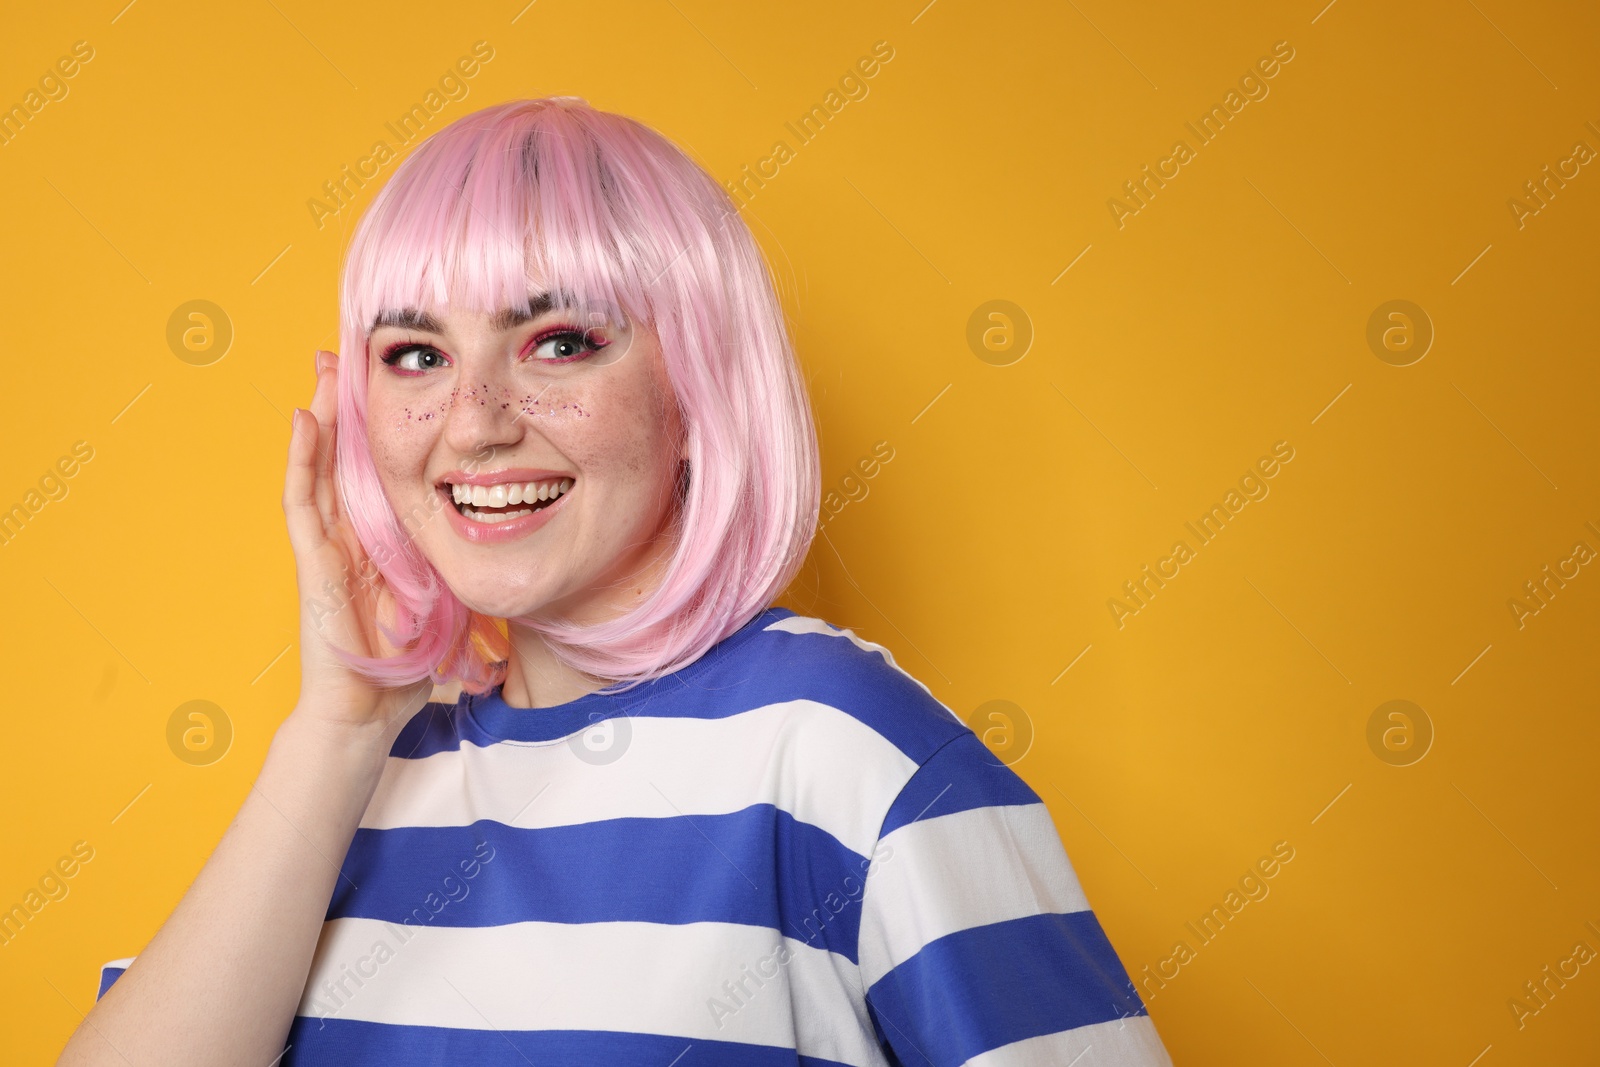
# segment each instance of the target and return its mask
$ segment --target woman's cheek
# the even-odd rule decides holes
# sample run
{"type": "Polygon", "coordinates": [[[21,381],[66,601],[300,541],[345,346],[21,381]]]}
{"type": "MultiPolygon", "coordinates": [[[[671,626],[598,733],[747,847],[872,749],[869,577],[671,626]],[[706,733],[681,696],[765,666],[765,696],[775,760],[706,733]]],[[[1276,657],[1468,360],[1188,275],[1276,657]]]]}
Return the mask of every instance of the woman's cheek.
{"type": "Polygon", "coordinates": [[[391,496],[423,469],[432,441],[438,436],[439,424],[436,420],[416,418],[419,413],[402,405],[389,406],[374,404],[369,406],[367,424],[367,437],[370,454],[386,490],[391,496]]]}
{"type": "Polygon", "coordinates": [[[576,399],[576,409],[586,413],[571,420],[572,438],[564,450],[580,467],[596,472],[604,471],[621,480],[642,480],[653,478],[660,463],[660,451],[665,448],[663,415],[658,397],[640,389],[624,395],[609,395],[601,399],[576,399]]]}
{"type": "Polygon", "coordinates": [[[516,408],[531,425],[541,429],[573,425],[582,426],[592,418],[592,401],[588,401],[584,391],[553,385],[549,385],[515,398],[507,391],[504,400],[515,403],[516,408]]]}
{"type": "Polygon", "coordinates": [[[442,428],[452,401],[450,396],[429,398],[425,396],[389,397],[374,389],[369,395],[367,420],[369,437],[386,436],[398,441],[435,436],[442,428]]]}

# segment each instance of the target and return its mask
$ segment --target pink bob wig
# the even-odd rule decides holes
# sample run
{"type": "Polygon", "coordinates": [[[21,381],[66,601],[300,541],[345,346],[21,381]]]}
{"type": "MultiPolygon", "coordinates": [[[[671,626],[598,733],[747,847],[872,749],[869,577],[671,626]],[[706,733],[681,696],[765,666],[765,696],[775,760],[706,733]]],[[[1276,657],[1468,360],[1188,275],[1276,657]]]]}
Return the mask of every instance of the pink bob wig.
{"type": "Polygon", "coordinates": [[[656,589],[620,617],[585,627],[541,616],[511,620],[544,636],[562,663],[622,690],[685,667],[769,605],[797,575],[814,536],[821,499],[818,448],[810,405],[766,260],[724,189],[673,142],[635,119],[593,108],[575,96],[503,102],[465,116],[427,138],[396,170],[360,218],[342,271],[335,478],[342,506],[368,557],[361,580],[381,578],[396,601],[393,619],[380,622],[396,656],[339,656],[353,669],[380,686],[460,681],[465,691],[478,694],[504,681],[510,646],[496,622],[461,603],[415,544],[409,525],[439,516],[397,515],[381,486],[367,441],[368,341],[376,315],[389,308],[529,309],[531,292],[558,294],[584,308],[614,309],[654,330],[683,420],[687,449],[669,520],[677,542],[656,589]]]}

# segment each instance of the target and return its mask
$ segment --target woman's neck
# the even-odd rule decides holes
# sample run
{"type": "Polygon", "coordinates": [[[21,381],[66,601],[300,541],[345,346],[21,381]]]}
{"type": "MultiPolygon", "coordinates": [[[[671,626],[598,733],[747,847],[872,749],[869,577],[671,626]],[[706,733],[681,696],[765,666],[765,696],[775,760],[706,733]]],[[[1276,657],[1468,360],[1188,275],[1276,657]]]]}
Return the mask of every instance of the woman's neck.
{"type": "MultiPolygon", "coordinates": [[[[556,656],[546,638],[540,632],[512,623],[508,627],[511,652],[501,694],[508,706],[533,709],[562,705],[606,686],[613,680],[598,678],[566,666],[556,656]]],[[[603,576],[596,584],[605,591],[577,608],[563,603],[562,616],[581,624],[616,618],[637,607],[661,582],[677,542],[674,528],[665,520],[648,542],[638,547],[632,556],[619,561],[614,574],[603,576]]]]}
{"type": "Polygon", "coordinates": [[[501,693],[502,698],[510,707],[534,709],[550,707],[566,703],[604,687],[608,683],[568,667],[559,661],[543,636],[535,632],[514,625],[510,628],[511,652],[501,693]]]}

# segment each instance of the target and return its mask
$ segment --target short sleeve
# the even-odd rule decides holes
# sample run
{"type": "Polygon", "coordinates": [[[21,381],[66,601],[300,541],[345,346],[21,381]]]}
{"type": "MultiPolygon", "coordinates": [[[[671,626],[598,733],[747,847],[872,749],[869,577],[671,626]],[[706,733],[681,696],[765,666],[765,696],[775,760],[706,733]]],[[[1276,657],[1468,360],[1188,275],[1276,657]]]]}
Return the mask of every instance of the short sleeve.
{"type": "Polygon", "coordinates": [[[126,970],[133,961],[132,957],[107,962],[101,966],[99,983],[96,995],[96,1001],[103,998],[105,994],[115,982],[126,970]]]}
{"type": "Polygon", "coordinates": [[[1095,1067],[1172,1067],[1168,1056],[1135,988],[1083,894],[1047,808],[1035,792],[968,730],[927,758],[899,793],[882,826],[863,897],[858,959],[869,1008],[880,1041],[902,1067],[1063,1067],[1092,1049],[1095,1067]]]}

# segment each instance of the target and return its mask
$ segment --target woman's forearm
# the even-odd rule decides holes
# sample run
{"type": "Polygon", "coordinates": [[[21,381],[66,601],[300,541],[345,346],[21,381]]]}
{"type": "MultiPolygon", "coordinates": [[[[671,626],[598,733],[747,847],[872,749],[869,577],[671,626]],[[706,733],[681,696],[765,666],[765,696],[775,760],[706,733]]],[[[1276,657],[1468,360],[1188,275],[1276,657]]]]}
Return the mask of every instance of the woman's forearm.
{"type": "Polygon", "coordinates": [[[394,733],[379,723],[359,727],[334,725],[296,710],[278,729],[257,780],[212,855],[155,937],[87,1016],[65,1047],[57,1067],[92,1065],[186,1067],[190,1065],[264,1067],[280,1054],[303,989],[339,868],[379,778],[394,733]]]}

